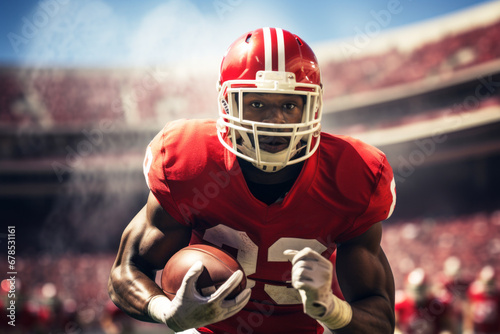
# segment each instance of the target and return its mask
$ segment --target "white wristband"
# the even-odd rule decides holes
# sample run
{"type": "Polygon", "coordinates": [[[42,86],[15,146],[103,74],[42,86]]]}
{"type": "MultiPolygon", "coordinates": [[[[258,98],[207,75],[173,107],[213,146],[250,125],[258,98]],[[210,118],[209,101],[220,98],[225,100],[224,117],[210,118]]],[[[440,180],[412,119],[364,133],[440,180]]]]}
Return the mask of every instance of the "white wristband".
{"type": "Polygon", "coordinates": [[[333,300],[333,310],[328,314],[326,314],[321,318],[317,320],[322,323],[330,329],[334,330],[342,328],[346,326],[351,322],[352,318],[352,309],[350,305],[345,301],[339,298],[332,294],[333,300]]]}
{"type": "Polygon", "coordinates": [[[162,323],[166,325],[168,312],[170,310],[172,302],[165,296],[161,295],[155,295],[150,301],[148,305],[148,314],[154,321],[162,323]]]}

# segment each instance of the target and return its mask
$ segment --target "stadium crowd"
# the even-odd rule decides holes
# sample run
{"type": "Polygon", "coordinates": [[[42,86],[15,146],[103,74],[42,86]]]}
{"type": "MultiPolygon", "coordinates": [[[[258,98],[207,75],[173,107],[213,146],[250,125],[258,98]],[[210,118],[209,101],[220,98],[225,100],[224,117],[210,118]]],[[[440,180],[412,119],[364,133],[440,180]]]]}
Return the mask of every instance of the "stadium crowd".
{"type": "MultiPolygon", "coordinates": [[[[47,69],[27,68],[20,71],[9,68],[0,69],[0,88],[2,95],[0,102],[0,126],[86,126],[104,119],[115,121],[119,124],[131,124],[140,119],[142,123],[155,124],[166,117],[179,118],[181,110],[190,109],[193,117],[214,115],[210,112],[215,96],[215,91],[207,91],[205,87],[213,85],[211,76],[184,77],[173,85],[167,84],[166,79],[172,80],[175,74],[159,67],[141,70],[123,69],[82,70],[72,69],[47,69]],[[188,99],[195,92],[198,99],[188,99]]],[[[497,37],[500,33],[500,22],[449,35],[440,40],[426,42],[410,52],[392,49],[376,55],[350,59],[326,59],[321,68],[325,90],[324,101],[344,96],[417,82],[423,82],[427,79],[446,80],[462,70],[497,61],[500,57],[500,46],[497,42],[497,37]]],[[[429,112],[396,121],[411,122],[416,117],[433,117],[447,111],[442,108],[427,108],[429,112]]],[[[498,104],[498,97],[488,102],[498,104]]]]}
{"type": "Polygon", "coordinates": [[[422,80],[433,77],[448,78],[455,72],[492,61],[500,57],[500,45],[495,42],[500,32],[500,21],[489,25],[449,35],[442,39],[425,43],[410,52],[398,50],[396,45],[391,50],[375,55],[351,59],[347,61],[342,59],[330,61],[323,65],[326,84],[333,83],[325,93],[325,99],[388,87],[422,80]]]}

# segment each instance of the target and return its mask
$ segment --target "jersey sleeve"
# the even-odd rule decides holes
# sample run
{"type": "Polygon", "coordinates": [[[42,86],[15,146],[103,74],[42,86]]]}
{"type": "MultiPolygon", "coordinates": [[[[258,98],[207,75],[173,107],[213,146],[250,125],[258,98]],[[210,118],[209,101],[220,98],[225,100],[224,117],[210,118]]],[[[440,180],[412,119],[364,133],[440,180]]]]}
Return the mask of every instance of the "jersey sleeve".
{"type": "Polygon", "coordinates": [[[359,216],[355,218],[351,228],[339,238],[339,242],[346,241],[360,235],[368,230],[373,225],[387,219],[392,215],[396,202],[396,195],[395,182],[392,169],[385,156],[382,154],[381,162],[378,167],[377,175],[375,184],[373,185],[371,194],[365,210],[359,216]]]}
{"type": "Polygon", "coordinates": [[[162,207],[178,222],[183,224],[187,224],[172,196],[165,171],[166,153],[167,155],[165,144],[165,134],[169,127],[168,123],[153,139],[149,144],[147,148],[143,165],[143,171],[148,187],[162,207]]]}

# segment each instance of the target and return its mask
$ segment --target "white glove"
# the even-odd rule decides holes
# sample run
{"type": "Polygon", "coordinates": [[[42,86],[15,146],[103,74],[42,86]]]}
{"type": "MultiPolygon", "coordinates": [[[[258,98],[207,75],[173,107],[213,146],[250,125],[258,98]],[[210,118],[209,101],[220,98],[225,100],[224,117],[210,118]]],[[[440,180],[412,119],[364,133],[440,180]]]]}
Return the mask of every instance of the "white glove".
{"type": "Polygon", "coordinates": [[[192,328],[196,328],[218,322],[230,317],[240,311],[247,303],[250,297],[251,290],[247,288],[239,294],[234,299],[224,300],[241,281],[244,275],[241,270],[236,271],[231,277],[212,294],[206,297],[202,296],[197,290],[195,286],[198,278],[201,274],[204,267],[202,263],[198,260],[187,272],[180,287],[172,301],[163,295],[159,295],[152,298],[148,305],[148,312],[151,318],[158,322],[164,323],[171,329],[175,331],[180,331],[192,328]]]}
{"type": "Polygon", "coordinates": [[[300,251],[294,250],[288,250],[284,251],[284,255],[288,256],[292,263],[292,286],[299,291],[304,308],[304,313],[326,325],[329,329],[336,329],[341,328],[349,324],[352,318],[352,310],[350,305],[333,294],[331,289],[332,281],[333,266],[331,262],[309,247],[306,247],[300,251]]]}

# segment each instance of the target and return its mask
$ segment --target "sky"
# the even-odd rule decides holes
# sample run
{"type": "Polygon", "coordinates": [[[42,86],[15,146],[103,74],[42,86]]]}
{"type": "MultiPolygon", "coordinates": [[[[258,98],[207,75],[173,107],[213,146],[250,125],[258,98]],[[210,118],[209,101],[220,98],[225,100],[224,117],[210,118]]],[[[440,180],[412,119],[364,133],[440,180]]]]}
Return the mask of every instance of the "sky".
{"type": "Polygon", "coordinates": [[[11,64],[37,66],[136,66],[182,62],[188,61],[200,65],[210,57],[221,57],[231,42],[246,32],[264,26],[280,27],[295,33],[312,46],[331,41],[353,37],[369,23],[373,23],[383,31],[395,29],[451,13],[494,0],[458,0],[448,1],[426,0],[271,0],[162,0],[127,1],[109,0],[25,0],[21,1],[3,1],[0,7],[0,64],[11,64]]]}

